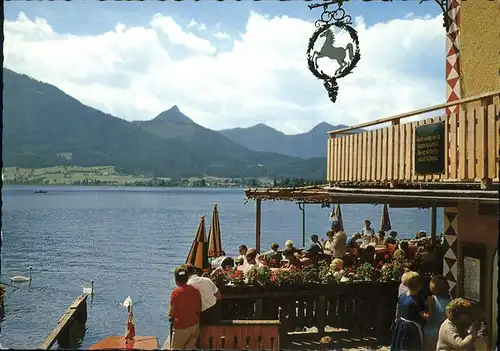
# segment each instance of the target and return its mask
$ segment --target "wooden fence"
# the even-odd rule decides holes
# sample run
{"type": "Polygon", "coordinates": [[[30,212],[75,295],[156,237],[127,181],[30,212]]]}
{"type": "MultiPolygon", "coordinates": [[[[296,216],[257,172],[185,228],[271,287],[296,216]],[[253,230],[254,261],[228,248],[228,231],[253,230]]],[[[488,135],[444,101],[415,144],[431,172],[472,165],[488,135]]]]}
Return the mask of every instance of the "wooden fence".
{"type": "Polygon", "coordinates": [[[392,126],[348,135],[332,132],[328,141],[327,163],[327,179],[330,183],[353,182],[426,182],[439,181],[490,182],[498,182],[499,163],[498,154],[500,147],[500,122],[498,118],[499,106],[494,104],[487,106],[480,106],[470,110],[461,109],[460,113],[441,117],[401,124],[395,119],[392,126]],[[445,122],[445,168],[444,174],[416,175],[414,167],[415,163],[415,130],[417,126],[439,122],[445,122]]]}
{"type": "Polygon", "coordinates": [[[255,320],[275,320],[281,311],[283,316],[280,320],[284,331],[289,332],[315,327],[321,335],[327,325],[334,328],[342,328],[359,331],[367,330],[373,328],[382,332],[388,332],[395,315],[399,282],[361,282],[357,283],[327,285],[313,284],[309,287],[274,288],[274,292],[270,288],[253,291],[249,288],[222,289],[221,309],[222,319],[255,320]]]}
{"type": "Polygon", "coordinates": [[[200,331],[200,349],[215,350],[222,350],[226,349],[237,350],[280,350],[280,320],[229,320],[220,322],[215,325],[201,326],[200,331]]]}

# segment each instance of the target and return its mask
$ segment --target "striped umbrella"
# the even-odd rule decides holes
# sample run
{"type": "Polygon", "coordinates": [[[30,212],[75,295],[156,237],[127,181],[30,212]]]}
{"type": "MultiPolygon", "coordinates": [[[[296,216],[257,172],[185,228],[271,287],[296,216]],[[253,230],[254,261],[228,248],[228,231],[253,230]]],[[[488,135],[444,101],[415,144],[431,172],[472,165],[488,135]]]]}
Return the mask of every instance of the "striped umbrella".
{"type": "Polygon", "coordinates": [[[218,211],[217,204],[214,204],[213,208],[213,212],[212,219],[209,232],[208,243],[208,257],[212,258],[219,257],[223,255],[222,251],[221,234],[220,223],[218,211]]]}
{"type": "Polygon", "coordinates": [[[339,230],[344,231],[344,229],[342,215],[340,204],[337,204],[337,208],[336,206],[333,222],[332,225],[332,229],[335,228],[339,230]]]}
{"type": "Polygon", "coordinates": [[[391,230],[391,223],[390,221],[388,208],[387,204],[384,204],[383,210],[382,213],[380,226],[380,230],[384,231],[388,231],[391,230]]]}
{"type": "Polygon", "coordinates": [[[195,267],[199,269],[204,269],[209,268],[208,253],[208,248],[206,236],[205,222],[205,218],[206,217],[202,216],[196,235],[186,260],[186,264],[191,263],[195,267]]]}

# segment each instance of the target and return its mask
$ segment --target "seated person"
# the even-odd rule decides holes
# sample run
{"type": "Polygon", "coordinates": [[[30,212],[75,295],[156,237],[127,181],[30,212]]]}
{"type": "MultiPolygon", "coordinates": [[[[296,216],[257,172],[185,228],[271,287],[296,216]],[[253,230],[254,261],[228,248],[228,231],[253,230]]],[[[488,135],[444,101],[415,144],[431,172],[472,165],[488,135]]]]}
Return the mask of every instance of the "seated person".
{"type": "Polygon", "coordinates": [[[385,240],[386,244],[397,244],[397,232],[393,231],[391,231],[388,238],[385,240]]]}
{"type": "Polygon", "coordinates": [[[225,252],[223,255],[214,259],[211,263],[212,270],[216,269],[229,265],[234,266],[234,259],[225,255],[225,252]]]}
{"type": "Polygon", "coordinates": [[[323,253],[323,249],[320,243],[319,244],[319,239],[318,235],[314,234],[311,237],[312,244],[305,250],[301,253],[301,257],[300,259],[303,264],[309,264],[313,262],[319,255],[323,253]]]}
{"type": "Polygon", "coordinates": [[[372,241],[373,237],[375,234],[374,230],[371,227],[371,223],[369,220],[365,220],[364,222],[364,226],[361,231],[362,237],[364,239],[364,243],[367,244],[368,244],[372,241]]]}
{"type": "Polygon", "coordinates": [[[257,255],[257,251],[252,248],[247,251],[246,256],[246,262],[243,264],[242,269],[245,274],[246,277],[248,273],[249,273],[252,268],[258,266],[258,265],[256,261],[257,255]]]}
{"type": "Polygon", "coordinates": [[[385,245],[385,232],[381,230],[381,231],[378,232],[378,234],[375,238],[375,244],[379,246],[380,245],[385,245]]]}
{"type": "Polygon", "coordinates": [[[376,255],[375,247],[371,245],[368,245],[365,249],[361,250],[360,251],[359,258],[359,262],[360,264],[367,263],[374,264],[376,260],[375,259],[375,253],[376,255]]]}
{"type": "Polygon", "coordinates": [[[244,262],[245,262],[243,258],[239,257],[235,259],[234,262],[236,267],[240,267],[243,266],[244,262]]]}
{"type": "Polygon", "coordinates": [[[328,254],[332,254],[333,248],[333,244],[334,234],[333,230],[330,230],[326,232],[327,240],[323,242],[323,249],[324,253],[328,254]]]}
{"type": "Polygon", "coordinates": [[[262,255],[261,255],[268,263],[270,267],[276,268],[280,267],[280,263],[282,259],[282,254],[277,251],[279,247],[278,243],[273,243],[271,246],[271,250],[270,250],[262,255]]]}
{"type": "Polygon", "coordinates": [[[305,256],[309,257],[318,255],[318,254],[323,252],[323,248],[320,242],[319,243],[319,238],[317,234],[313,234],[311,237],[311,241],[312,241],[311,245],[305,250],[301,253],[305,256]]]}
{"type": "Polygon", "coordinates": [[[284,267],[289,268],[293,266],[297,267],[301,267],[301,261],[298,257],[298,255],[297,251],[292,248],[287,247],[283,252],[283,255],[286,260],[288,260],[288,264],[284,267]]]}
{"type": "Polygon", "coordinates": [[[287,240],[285,244],[285,248],[291,250],[295,253],[301,251],[297,249],[294,245],[293,241],[291,240],[287,240]]]}
{"type": "Polygon", "coordinates": [[[301,265],[299,257],[299,252],[300,252],[296,247],[295,249],[294,244],[292,240],[287,240],[285,244],[285,249],[283,252],[283,256],[288,262],[287,267],[293,266],[300,267],[301,265]]]}
{"type": "Polygon", "coordinates": [[[346,249],[349,250],[355,249],[359,249],[358,239],[359,241],[361,238],[361,233],[357,232],[358,233],[354,233],[351,238],[348,239],[346,243],[346,249]]]}
{"type": "Polygon", "coordinates": [[[407,241],[402,241],[401,243],[400,241],[399,247],[394,253],[393,258],[397,260],[404,260],[408,259],[409,255],[408,256],[409,245],[407,241]]]}
{"type": "Polygon", "coordinates": [[[239,246],[239,256],[236,258],[242,258],[245,263],[246,261],[246,256],[248,249],[246,245],[243,245],[239,246]]]}

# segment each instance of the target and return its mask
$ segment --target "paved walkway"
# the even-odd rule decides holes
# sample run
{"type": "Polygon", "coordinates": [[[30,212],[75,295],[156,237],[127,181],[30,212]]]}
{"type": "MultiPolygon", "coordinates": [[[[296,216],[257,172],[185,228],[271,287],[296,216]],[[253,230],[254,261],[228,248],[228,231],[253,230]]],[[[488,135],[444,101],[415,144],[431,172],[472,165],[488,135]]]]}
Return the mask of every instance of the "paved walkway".
{"type": "Polygon", "coordinates": [[[289,333],[289,341],[280,347],[285,349],[296,350],[344,350],[348,351],[361,350],[369,350],[388,351],[389,349],[391,334],[379,335],[372,331],[363,335],[359,332],[351,331],[344,329],[335,329],[327,327],[325,336],[329,343],[325,344],[320,343],[320,339],[317,333],[316,328],[312,328],[304,332],[299,332],[289,333]]]}

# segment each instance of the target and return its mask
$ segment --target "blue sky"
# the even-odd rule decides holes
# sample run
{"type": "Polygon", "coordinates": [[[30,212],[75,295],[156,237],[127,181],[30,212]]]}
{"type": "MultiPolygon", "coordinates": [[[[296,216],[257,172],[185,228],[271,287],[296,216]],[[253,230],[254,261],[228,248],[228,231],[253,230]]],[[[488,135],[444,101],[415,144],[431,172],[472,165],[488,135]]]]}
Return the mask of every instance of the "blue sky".
{"type": "MultiPolygon", "coordinates": [[[[316,20],[321,13],[321,9],[309,10],[308,5],[316,2],[295,0],[285,1],[272,0],[252,1],[248,0],[238,2],[231,0],[220,2],[214,0],[188,1],[160,1],[152,0],[124,2],[104,1],[74,0],[76,1],[11,1],[5,3],[5,16],[9,19],[15,19],[20,11],[24,12],[29,17],[42,17],[52,24],[54,30],[60,33],[70,33],[82,35],[92,35],[100,33],[113,27],[119,21],[128,26],[143,25],[156,13],[166,14],[178,19],[179,23],[188,24],[192,18],[196,18],[198,22],[213,26],[219,23],[223,24],[222,30],[232,33],[239,33],[245,25],[250,11],[265,13],[271,16],[280,16],[284,15],[310,21],[316,20]]],[[[440,14],[440,9],[434,2],[428,0],[419,5],[419,0],[396,1],[384,3],[380,1],[364,2],[360,0],[355,0],[342,5],[350,14],[363,16],[367,24],[371,25],[383,21],[403,18],[410,13],[420,16],[430,15],[435,16],[440,14]]]]}
{"type": "Polygon", "coordinates": [[[340,92],[337,104],[330,103],[320,83],[307,70],[305,55],[308,38],[314,29],[312,25],[321,13],[321,9],[310,10],[306,1],[195,1],[181,2],[165,1],[124,2],[72,1],[17,1],[5,2],[5,66],[16,71],[53,84],[85,103],[128,120],[148,119],[175,104],[198,123],[214,129],[253,125],[262,122],[289,133],[302,132],[321,122],[352,124],[444,101],[444,31],[439,7],[431,0],[421,4],[417,1],[374,2],[352,1],[343,6],[356,20],[355,24],[360,34],[362,59],[352,75],[339,81],[340,92]],[[357,95],[365,102],[361,107],[357,95]]]}

